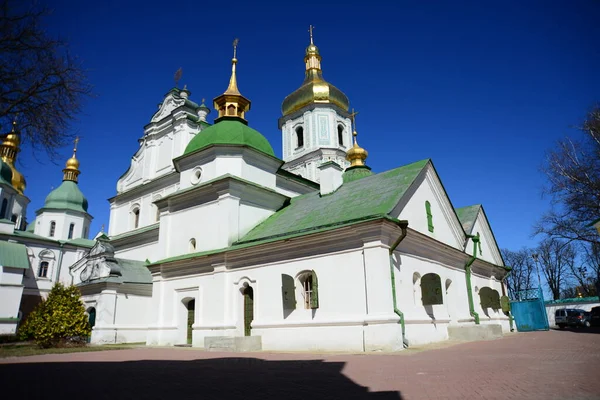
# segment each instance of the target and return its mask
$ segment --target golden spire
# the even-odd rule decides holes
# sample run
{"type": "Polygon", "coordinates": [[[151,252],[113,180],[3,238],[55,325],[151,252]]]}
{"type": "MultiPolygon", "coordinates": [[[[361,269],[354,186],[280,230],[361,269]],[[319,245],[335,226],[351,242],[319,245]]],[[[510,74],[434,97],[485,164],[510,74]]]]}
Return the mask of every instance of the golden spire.
{"type": "Polygon", "coordinates": [[[350,167],[365,166],[365,161],[368,156],[368,152],[364,149],[359,146],[357,142],[357,134],[355,121],[355,117],[358,113],[353,110],[350,116],[352,123],[353,135],[353,139],[354,143],[352,148],[348,150],[346,155],[346,159],[351,162],[350,167]]]}
{"type": "Polygon", "coordinates": [[[0,158],[10,166],[13,174],[11,184],[20,194],[23,194],[26,186],[26,182],[24,177],[15,167],[17,155],[20,150],[20,135],[16,128],[17,124],[16,117],[12,124],[12,130],[6,137],[4,141],[0,146],[0,158]]]}
{"type": "Polygon", "coordinates": [[[309,27],[310,40],[310,44],[306,50],[306,54],[304,59],[306,67],[306,78],[313,80],[322,80],[321,69],[321,57],[319,51],[317,47],[314,43],[313,36],[313,30],[314,28],[311,24],[309,27]]]}
{"type": "Polygon", "coordinates": [[[218,110],[219,115],[215,122],[217,122],[224,117],[233,117],[238,118],[245,122],[245,112],[249,111],[251,102],[240,93],[237,85],[236,70],[237,58],[236,58],[239,39],[236,38],[233,42],[232,72],[229,84],[225,92],[213,100],[215,109],[218,110]]]}
{"type": "Polygon", "coordinates": [[[65,168],[63,171],[64,174],[63,181],[72,181],[76,183],[78,182],[78,175],[80,174],[79,167],[79,162],[76,157],[77,146],[79,141],[79,137],[76,137],[74,141],[74,146],[73,153],[72,157],[67,160],[65,168]]]}

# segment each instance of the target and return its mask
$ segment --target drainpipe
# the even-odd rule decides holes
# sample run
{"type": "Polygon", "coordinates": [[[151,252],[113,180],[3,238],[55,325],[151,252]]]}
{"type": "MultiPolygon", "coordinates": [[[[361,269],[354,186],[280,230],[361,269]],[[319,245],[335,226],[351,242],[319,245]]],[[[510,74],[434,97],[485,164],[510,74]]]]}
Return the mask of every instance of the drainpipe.
{"type": "MultiPolygon", "coordinates": [[[[512,270],[508,270],[506,274],[502,279],[501,281],[502,295],[505,296],[506,296],[505,285],[505,281],[508,277],[511,274],[512,270]]],[[[513,318],[511,313],[509,310],[508,314],[510,327],[510,331],[512,332],[514,331],[513,322],[513,318]]]]}
{"type": "Polygon", "coordinates": [[[472,235],[466,235],[473,240],[474,247],[473,248],[473,256],[469,259],[465,265],[465,271],[467,290],[469,306],[470,315],[475,318],[475,324],[480,324],[479,314],[474,310],[474,305],[472,292],[471,277],[471,266],[477,257],[477,247],[479,244],[479,235],[474,236],[472,235]]]}
{"type": "Polygon", "coordinates": [[[393,261],[393,253],[398,246],[401,242],[407,235],[408,220],[403,220],[401,221],[397,221],[397,225],[402,229],[402,233],[392,245],[389,250],[390,269],[391,281],[392,292],[393,298],[393,310],[395,314],[399,316],[400,320],[399,322],[401,325],[403,346],[406,348],[410,345],[405,335],[405,325],[404,314],[397,307],[397,302],[395,282],[395,275],[393,261]]]}
{"type": "Polygon", "coordinates": [[[63,257],[64,251],[64,246],[65,242],[60,242],[59,249],[59,257],[57,263],[58,265],[57,270],[55,283],[59,282],[60,275],[62,264],[63,257]]]}

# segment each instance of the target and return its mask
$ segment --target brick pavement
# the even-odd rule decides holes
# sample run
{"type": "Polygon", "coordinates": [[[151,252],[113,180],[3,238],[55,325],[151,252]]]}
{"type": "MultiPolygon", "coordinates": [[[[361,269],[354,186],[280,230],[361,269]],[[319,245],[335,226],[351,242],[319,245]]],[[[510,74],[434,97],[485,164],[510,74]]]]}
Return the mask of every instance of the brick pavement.
{"type": "Polygon", "coordinates": [[[580,330],[539,332],[512,334],[498,340],[464,343],[422,351],[410,350],[395,354],[303,354],[281,353],[216,353],[190,349],[168,348],[141,348],[100,352],[61,354],[5,359],[0,359],[0,375],[4,394],[9,387],[18,392],[18,398],[41,398],[47,390],[55,390],[62,398],[107,399],[254,399],[490,399],[600,399],[600,328],[593,331],[580,330]]]}

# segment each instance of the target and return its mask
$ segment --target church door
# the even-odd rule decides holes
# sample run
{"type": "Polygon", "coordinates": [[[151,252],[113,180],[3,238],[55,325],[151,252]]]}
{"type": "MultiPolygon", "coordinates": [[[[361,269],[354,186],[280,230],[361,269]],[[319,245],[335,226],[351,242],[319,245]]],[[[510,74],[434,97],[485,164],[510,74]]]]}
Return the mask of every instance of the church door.
{"type": "Polygon", "coordinates": [[[249,285],[244,291],[244,336],[251,336],[251,324],[253,320],[253,288],[249,285]]]}
{"type": "Polygon", "coordinates": [[[187,318],[187,342],[188,344],[192,344],[192,325],[194,324],[195,318],[195,299],[191,299],[187,304],[188,315],[187,318]]]}
{"type": "Polygon", "coordinates": [[[96,310],[95,308],[91,308],[88,312],[88,319],[90,327],[93,328],[95,325],[96,314],[96,310]]]}

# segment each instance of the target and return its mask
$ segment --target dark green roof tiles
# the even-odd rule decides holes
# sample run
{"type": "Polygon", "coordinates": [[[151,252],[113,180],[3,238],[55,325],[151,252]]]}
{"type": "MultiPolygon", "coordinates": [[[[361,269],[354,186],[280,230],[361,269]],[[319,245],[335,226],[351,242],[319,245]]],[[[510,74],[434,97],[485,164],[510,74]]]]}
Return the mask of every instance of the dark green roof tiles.
{"type": "Polygon", "coordinates": [[[76,183],[65,179],[60,186],[52,191],[46,198],[43,209],[50,209],[69,210],[87,213],[88,206],[88,202],[76,183]]]}
{"type": "Polygon", "coordinates": [[[355,167],[351,167],[347,168],[343,174],[343,183],[345,184],[365,177],[373,175],[373,172],[368,167],[364,166],[357,166],[355,167]]]}
{"type": "Polygon", "coordinates": [[[239,145],[251,147],[268,155],[275,157],[275,154],[269,142],[262,134],[239,121],[235,120],[223,120],[201,131],[190,141],[185,150],[184,154],[188,154],[200,149],[213,145],[239,145]]]}
{"type": "Polygon", "coordinates": [[[467,234],[471,234],[473,227],[480,209],[482,205],[474,205],[455,209],[457,215],[461,224],[462,224],[464,230],[467,234]]]}
{"type": "Polygon", "coordinates": [[[341,224],[350,220],[355,220],[375,216],[385,216],[390,213],[422,170],[428,164],[429,160],[424,160],[411,164],[344,184],[335,192],[323,197],[317,192],[308,193],[291,199],[290,205],[279,211],[253,229],[237,243],[259,240],[269,237],[286,235],[296,232],[311,231],[324,226],[341,224]]]}

